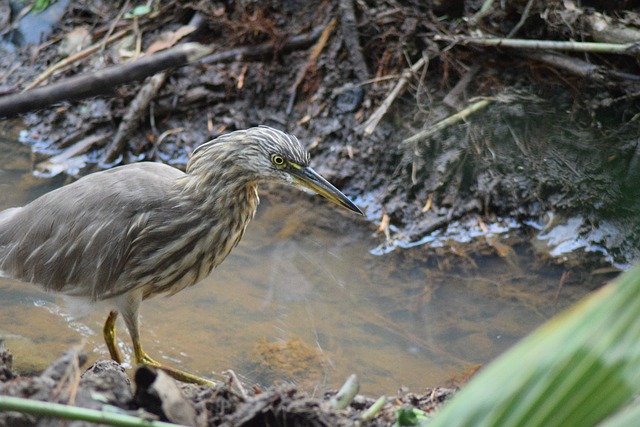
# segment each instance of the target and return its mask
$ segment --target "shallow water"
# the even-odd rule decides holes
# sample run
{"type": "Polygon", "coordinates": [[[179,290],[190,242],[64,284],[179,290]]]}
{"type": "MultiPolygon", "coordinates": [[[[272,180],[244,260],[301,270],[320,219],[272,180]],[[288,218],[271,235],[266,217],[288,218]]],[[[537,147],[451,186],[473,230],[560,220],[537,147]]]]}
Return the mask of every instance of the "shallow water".
{"type": "MultiPolygon", "coordinates": [[[[358,373],[364,394],[393,394],[401,384],[416,392],[426,387],[459,382],[476,367],[490,361],[545,320],[601,283],[602,279],[577,271],[571,271],[536,260],[527,248],[520,247],[502,257],[481,254],[467,246],[453,243],[434,252],[425,246],[397,250],[383,255],[373,255],[381,240],[371,223],[295,190],[277,187],[262,195],[260,210],[239,246],[211,276],[198,285],[169,298],[159,297],[142,305],[142,342],[146,352],[160,361],[205,376],[220,378],[226,369],[232,369],[249,384],[267,385],[274,381],[300,382],[308,391],[325,386],[337,387],[352,373],[358,373]],[[279,200],[282,193],[293,193],[284,201],[279,200]]],[[[107,311],[72,320],[61,299],[32,287],[0,277],[0,333],[15,356],[17,370],[39,371],[71,345],[82,342],[91,360],[109,357],[100,333],[107,311]]],[[[0,209],[25,203],[61,184],[34,178],[30,173],[29,150],[14,142],[0,142],[0,209]]],[[[129,337],[120,324],[120,344],[128,358],[131,353],[129,337]]]]}

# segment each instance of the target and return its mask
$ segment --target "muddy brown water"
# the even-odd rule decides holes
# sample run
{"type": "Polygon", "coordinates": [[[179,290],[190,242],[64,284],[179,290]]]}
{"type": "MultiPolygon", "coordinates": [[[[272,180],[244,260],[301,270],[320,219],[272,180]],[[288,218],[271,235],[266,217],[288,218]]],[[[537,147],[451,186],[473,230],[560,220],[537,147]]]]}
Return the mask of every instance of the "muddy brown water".
{"type": "MultiPolygon", "coordinates": [[[[208,377],[221,378],[225,370],[232,369],[249,384],[268,385],[273,382],[299,382],[308,390],[339,386],[351,373],[358,373],[364,394],[393,394],[402,385],[414,391],[461,380],[477,366],[490,361],[552,315],[587,294],[599,281],[561,280],[565,269],[534,260],[528,250],[520,250],[508,257],[469,255],[461,245],[452,245],[436,254],[424,246],[373,255],[381,240],[372,224],[295,190],[278,187],[263,193],[260,209],[239,246],[219,268],[203,282],[172,297],[151,299],[142,305],[142,338],[145,351],[160,361],[208,377]],[[281,193],[291,193],[282,201],[281,193]]],[[[16,369],[27,373],[41,370],[69,346],[82,342],[91,360],[109,357],[100,332],[107,311],[73,319],[61,298],[5,278],[0,278],[0,335],[15,355],[16,369]]],[[[62,184],[58,180],[48,181],[32,177],[29,149],[14,142],[0,140],[0,209],[20,205],[62,184]]],[[[120,345],[130,362],[131,345],[123,326],[119,328],[120,345]]]]}

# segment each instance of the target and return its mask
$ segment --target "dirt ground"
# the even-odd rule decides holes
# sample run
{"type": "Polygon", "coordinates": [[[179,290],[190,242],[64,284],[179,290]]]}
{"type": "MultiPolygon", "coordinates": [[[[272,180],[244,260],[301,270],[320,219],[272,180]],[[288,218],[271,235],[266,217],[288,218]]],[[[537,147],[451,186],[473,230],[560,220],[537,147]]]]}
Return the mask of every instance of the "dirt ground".
{"type": "MultiPolygon", "coordinates": [[[[311,397],[291,385],[274,386],[264,390],[254,388],[247,391],[235,384],[220,384],[212,388],[178,383],[163,373],[144,368],[138,369],[135,374],[133,387],[129,378],[122,367],[113,361],[99,361],[84,371],[85,355],[77,349],[70,350],[40,375],[32,377],[14,377],[11,372],[12,354],[0,345],[0,395],[16,396],[37,400],[75,405],[83,408],[102,409],[109,405],[120,413],[152,420],[166,421],[183,425],[216,426],[351,426],[361,419],[366,410],[374,404],[374,400],[357,394],[345,409],[334,409],[331,400],[336,395],[336,391],[326,391],[323,396],[311,397]]],[[[398,408],[418,408],[426,412],[431,412],[453,394],[453,388],[426,389],[422,395],[399,391],[398,396],[388,398],[385,404],[366,425],[375,426],[393,425],[398,408]]],[[[17,412],[0,412],[0,424],[14,427],[35,425],[42,426],[59,425],[60,420],[46,417],[38,417],[17,412]]],[[[68,425],[76,427],[95,424],[81,421],[73,421],[68,425]]]]}
{"type": "MultiPolygon", "coordinates": [[[[314,168],[357,202],[380,231],[380,244],[388,249],[420,240],[436,231],[444,233],[452,223],[472,218],[479,228],[508,217],[517,225],[517,231],[533,240],[578,218],[572,233],[585,241],[560,256],[548,247],[540,253],[559,262],[596,266],[628,266],[640,258],[640,157],[638,107],[640,73],[635,50],[588,51],[583,45],[551,51],[504,42],[517,39],[625,44],[639,39],[640,15],[634,1],[569,1],[531,2],[349,0],[244,2],[169,1],[156,9],[133,11],[132,5],[90,1],[60,2],[50,30],[29,45],[19,41],[42,23],[21,25],[28,17],[15,8],[0,25],[4,39],[0,48],[0,94],[14,94],[29,86],[48,85],[124,63],[187,41],[214,47],[213,52],[190,64],[122,85],[94,82],[101,96],[43,105],[19,117],[25,125],[20,139],[32,147],[37,174],[79,176],[115,164],[157,159],[183,168],[193,147],[224,132],[262,124],[284,129],[298,136],[311,152],[314,168]],[[486,37],[501,37],[501,46],[481,45],[486,37]],[[42,74],[66,58],[66,62],[47,75],[42,74]]],[[[374,401],[360,396],[346,411],[330,410],[325,399],[304,397],[292,387],[274,387],[243,399],[234,387],[223,385],[211,390],[182,387],[194,407],[194,420],[206,419],[209,425],[278,425],[349,425],[374,401]]],[[[107,394],[110,404],[130,410],[140,406],[159,413],[134,398],[127,380],[118,368],[106,363],[92,369],[66,391],[81,400],[83,388],[119,384],[123,392],[107,394]]],[[[44,399],[71,362],[61,361],[40,377],[15,379],[0,385],[2,393],[44,399]]],[[[398,405],[430,410],[450,394],[449,390],[427,390],[423,396],[401,395],[368,425],[392,425],[398,405]]],[[[505,249],[493,239],[473,242],[500,255],[505,249]]],[[[10,413],[17,425],[33,425],[35,419],[10,413]]],[[[0,0],[0,8],[8,9],[10,3],[0,0]]],[[[12,116],[11,104],[4,116],[12,116]]]]}

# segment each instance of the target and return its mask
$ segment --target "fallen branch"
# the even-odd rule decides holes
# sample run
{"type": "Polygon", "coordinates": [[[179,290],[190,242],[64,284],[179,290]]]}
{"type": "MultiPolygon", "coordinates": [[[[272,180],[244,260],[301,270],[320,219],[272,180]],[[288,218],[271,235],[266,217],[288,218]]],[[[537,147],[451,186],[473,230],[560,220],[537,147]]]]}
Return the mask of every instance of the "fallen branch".
{"type": "Polygon", "coordinates": [[[482,19],[490,13],[494,2],[494,0],[485,0],[482,5],[479,11],[468,19],[469,25],[474,26],[482,19]]]}
{"type": "Polygon", "coordinates": [[[443,99],[442,103],[447,106],[453,109],[457,109],[458,107],[460,97],[477,74],[481,67],[479,64],[473,64],[469,69],[443,99]]]}
{"type": "Polygon", "coordinates": [[[502,47],[518,49],[537,50],[548,50],[565,51],[587,53],[599,53],[620,54],[640,57],[640,46],[636,43],[626,43],[622,44],[612,43],[562,41],[533,40],[523,39],[489,38],[479,38],[459,36],[458,37],[436,36],[435,40],[444,40],[459,43],[465,45],[471,44],[481,46],[502,47]]]}
{"type": "Polygon", "coordinates": [[[605,82],[605,69],[602,67],[577,58],[571,57],[553,52],[544,52],[529,51],[525,52],[520,52],[520,56],[542,62],[551,66],[565,71],[577,76],[587,79],[601,82],[605,82]]]}
{"type": "Polygon", "coordinates": [[[365,134],[369,135],[373,133],[379,122],[393,103],[397,97],[403,93],[411,77],[428,63],[428,57],[424,56],[409,68],[403,71],[400,78],[395,86],[379,107],[362,126],[365,134]]]}
{"type": "Polygon", "coordinates": [[[24,92],[33,89],[50,77],[57,71],[66,67],[71,64],[92,54],[107,45],[123,37],[129,33],[129,30],[123,30],[110,36],[106,39],[92,45],[81,51],[58,62],[43,72],[30,84],[22,91],[24,92]]]}
{"type": "Polygon", "coordinates": [[[300,69],[294,83],[289,90],[290,96],[287,108],[285,113],[290,114],[293,108],[298,88],[309,70],[314,67],[320,54],[324,48],[330,36],[337,24],[336,18],[333,18],[327,25],[320,35],[319,39],[314,46],[304,67],[300,69]]]}
{"type": "Polygon", "coordinates": [[[232,49],[228,51],[211,54],[201,59],[199,62],[204,64],[221,63],[235,61],[244,61],[262,58],[268,55],[278,52],[288,52],[307,47],[318,39],[324,30],[325,26],[318,26],[308,33],[292,37],[285,43],[281,45],[271,42],[267,42],[252,46],[248,46],[232,49]]]}
{"type": "Polygon", "coordinates": [[[147,110],[150,103],[156,96],[160,88],[165,82],[168,75],[168,70],[155,75],[148,80],[138,92],[133,100],[132,100],[126,113],[123,117],[116,134],[107,149],[103,162],[107,164],[113,163],[121,154],[130,138],[138,127],[139,123],[147,110]]]}
{"type": "Polygon", "coordinates": [[[356,17],[354,9],[353,0],[340,0],[339,5],[341,16],[340,18],[343,37],[354,71],[360,81],[368,80],[370,74],[361,47],[358,34],[356,17]]]}
{"type": "Polygon", "coordinates": [[[77,156],[86,152],[91,148],[95,146],[100,146],[108,140],[109,134],[99,134],[97,135],[91,135],[82,139],[69,147],[65,151],[38,164],[35,169],[38,176],[49,178],[55,176],[64,171],[69,169],[70,165],[75,165],[85,162],[77,156]]]}
{"type": "Polygon", "coordinates": [[[9,117],[47,106],[63,100],[75,100],[114,92],[115,88],[119,85],[139,80],[169,68],[182,66],[204,56],[211,52],[212,48],[196,43],[187,43],[182,45],[124,64],[70,78],[60,82],[25,92],[0,97],[0,117],[9,117]]]}
{"type": "Polygon", "coordinates": [[[522,14],[519,21],[512,29],[505,38],[510,38],[514,36],[524,24],[526,21],[530,13],[534,0],[528,0],[528,1],[522,14]]]}
{"type": "Polygon", "coordinates": [[[588,27],[590,27],[590,32],[593,39],[598,42],[611,43],[633,43],[640,40],[640,29],[634,27],[612,22],[611,18],[600,13],[595,13],[591,14],[586,14],[583,18],[583,22],[586,22],[588,27]]]}
{"type": "Polygon", "coordinates": [[[425,139],[435,134],[460,121],[464,120],[471,115],[487,107],[494,100],[488,99],[482,99],[462,110],[436,123],[424,130],[402,141],[403,144],[415,143],[425,139]]]}

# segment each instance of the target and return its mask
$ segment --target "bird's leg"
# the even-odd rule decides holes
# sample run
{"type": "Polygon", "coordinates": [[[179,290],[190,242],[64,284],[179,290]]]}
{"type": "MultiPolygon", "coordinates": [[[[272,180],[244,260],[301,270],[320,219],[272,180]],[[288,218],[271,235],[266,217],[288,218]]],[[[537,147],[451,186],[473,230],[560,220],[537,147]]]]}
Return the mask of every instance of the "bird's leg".
{"type": "Polygon", "coordinates": [[[197,384],[201,385],[214,386],[215,382],[194,375],[181,370],[164,365],[156,361],[146,354],[142,348],[139,331],[138,308],[141,301],[141,295],[133,293],[124,295],[120,301],[119,307],[129,331],[133,346],[136,363],[139,365],[151,366],[162,370],[178,381],[197,384]]]}
{"type": "Polygon", "coordinates": [[[215,386],[215,382],[206,379],[175,368],[164,365],[156,361],[146,354],[142,348],[139,339],[133,339],[134,352],[136,360],[139,365],[151,366],[162,370],[178,381],[202,385],[215,386]]]}
{"type": "Polygon", "coordinates": [[[103,329],[103,333],[104,339],[110,354],[111,358],[118,363],[121,364],[123,363],[123,358],[117,346],[116,339],[116,333],[115,324],[118,315],[118,311],[112,310],[109,314],[105,322],[103,329]]]}

